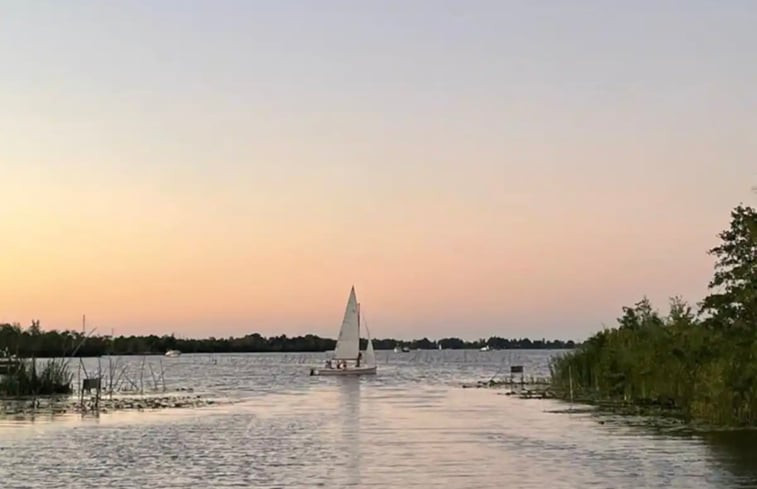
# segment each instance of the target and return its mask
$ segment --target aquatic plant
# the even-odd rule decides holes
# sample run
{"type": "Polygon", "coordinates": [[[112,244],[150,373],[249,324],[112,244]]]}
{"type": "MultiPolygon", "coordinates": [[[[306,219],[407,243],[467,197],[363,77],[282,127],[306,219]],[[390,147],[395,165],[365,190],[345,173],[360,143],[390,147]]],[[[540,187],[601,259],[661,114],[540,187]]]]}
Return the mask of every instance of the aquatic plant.
{"type": "Polygon", "coordinates": [[[577,349],[553,360],[550,366],[553,386],[558,394],[567,399],[572,391],[576,399],[590,402],[613,401],[678,415],[687,420],[722,426],[757,426],[757,215],[753,208],[738,206],[732,213],[731,227],[720,234],[723,243],[709,252],[717,257],[714,280],[710,283],[711,295],[704,299],[698,317],[681,298],[672,298],[668,315],[662,317],[645,298],[630,307],[625,307],[616,327],[605,329],[591,337],[577,349]]]}
{"type": "Polygon", "coordinates": [[[15,362],[5,375],[0,376],[0,394],[8,396],[67,394],[71,393],[71,383],[74,376],[69,370],[67,361],[62,359],[48,359],[40,365],[33,359],[24,359],[15,362]]]}

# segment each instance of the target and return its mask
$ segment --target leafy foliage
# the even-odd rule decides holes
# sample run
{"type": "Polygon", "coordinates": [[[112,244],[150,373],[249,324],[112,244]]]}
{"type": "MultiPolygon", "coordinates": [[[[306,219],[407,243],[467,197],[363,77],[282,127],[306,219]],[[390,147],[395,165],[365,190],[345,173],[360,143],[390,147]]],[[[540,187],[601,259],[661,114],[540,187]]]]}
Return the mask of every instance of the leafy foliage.
{"type": "Polygon", "coordinates": [[[606,329],[594,335],[577,349],[554,360],[551,365],[553,385],[567,396],[571,382],[579,399],[620,401],[640,405],[657,405],[679,414],[686,419],[726,426],[757,424],[757,312],[755,301],[755,286],[757,282],[757,216],[753,209],[740,206],[733,211],[730,229],[720,234],[722,244],[710,251],[717,257],[714,277],[710,285],[714,292],[702,302],[702,320],[696,317],[691,307],[679,298],[672,298],[668,315],[662,317],[645,298],[631,307],[625,307],[616,328],[606,329]]]}
{"type": "Polygon", "coordinates": [[[708,323],[718,327],[741,327],[751,329],[757,328],[757,215],[753,208],[739,205],[732,212],[731,227],[719,234],[723,243],[709,251],[717,258],[714,276],[708,287],[714,292],[703,300],[702,311],[711,315],[708,323]]]}

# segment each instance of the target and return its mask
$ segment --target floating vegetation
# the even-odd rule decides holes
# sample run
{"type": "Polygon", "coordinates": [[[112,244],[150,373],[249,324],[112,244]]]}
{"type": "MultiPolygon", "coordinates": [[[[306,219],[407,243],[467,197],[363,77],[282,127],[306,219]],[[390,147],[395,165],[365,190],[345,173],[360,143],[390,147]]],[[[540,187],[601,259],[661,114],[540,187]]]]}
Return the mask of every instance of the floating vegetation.
{"type": "Polygon", "coordinates": [[[495,379],[493,378],[486,381],[478,381],[474,383],[467,383],[462,385],[463,388],[522,388],[539,386],[544,387],[550,386],[551,382],[548,378],[538,377],[530,377],[528,378],[515,378],[495,379]]]}
{"type": "Polygon", "coordinates": [[[44,414],[58,415],[75,413],[82,414],[102,414],[119,411],[141,411],[169,409],[194,408],[232,403],[230,399],[220,398],[210,398],[200,394],[194,394],[182,390],[171,393],[167,393],[160,395],[124,395],[111,398],[102,398],[88,397],[82,402],[74,397],[68,396],[50,396],[43,398],[34,398],[30,397],[0,400],[0,415],[18,417],[23,417],[44,414]]]}
{"type": "Polygon", "coordinates": [[[496,379],[496,375],[485,381],[478,381],[474,383],[464,383],[461,388],[472,388],[503,389],[503,395],[516,396],[522,399],[549,399],[558,397],[553,390],[550,379],[542,377],[525,377],[522,366],[516,367],[511,367],[511,372],[516,372],[522,374],[517,377],[513,375],[502,379],[496,379]]]}

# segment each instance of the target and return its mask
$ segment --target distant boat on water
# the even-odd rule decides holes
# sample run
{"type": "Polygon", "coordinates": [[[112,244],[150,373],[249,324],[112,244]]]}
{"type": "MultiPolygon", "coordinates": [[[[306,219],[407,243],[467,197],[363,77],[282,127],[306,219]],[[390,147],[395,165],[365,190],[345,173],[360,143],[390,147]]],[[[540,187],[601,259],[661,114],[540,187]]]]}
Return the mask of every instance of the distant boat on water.
{"type": "Polygon", "coordinates": [[[351,375],[375,374],[377,370],[375,355],[370,334],[366,326],[367,345],[364,355],[360,350],[360,307],[356,297],[354,285],[351,290],[334,352],[333,357],[327,360],[324,368],[310,368],[310,375],[332,376],[351,375]]]}
{"type": "Polygon", "coordinates": [[[177,350],[168,350],[165,354],[166,357],[177,357],[181,355],[181,351],[177,350]]]}
{"type": "Polygon", "coordinates": [[[485,352],[490,351],[490,347],[487,345],[486,345],[482,347],[481,346],[480,351],[485,352]]]}

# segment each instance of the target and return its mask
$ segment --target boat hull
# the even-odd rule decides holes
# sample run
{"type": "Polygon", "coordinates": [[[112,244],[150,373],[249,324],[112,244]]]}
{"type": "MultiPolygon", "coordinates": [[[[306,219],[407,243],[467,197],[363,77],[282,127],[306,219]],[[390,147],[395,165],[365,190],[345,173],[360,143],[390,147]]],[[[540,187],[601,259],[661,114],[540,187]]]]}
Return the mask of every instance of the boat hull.
{"type": "Polygon", "coordinates": [[[376,374],[377,370],[377,366],[372,366],[370,367],[351,367],[343,369],[329,368],[324,368],[320,369],[316,368],[311,368],[310,375],[327,376],[346,376],[357,375],[376,374]]]}

